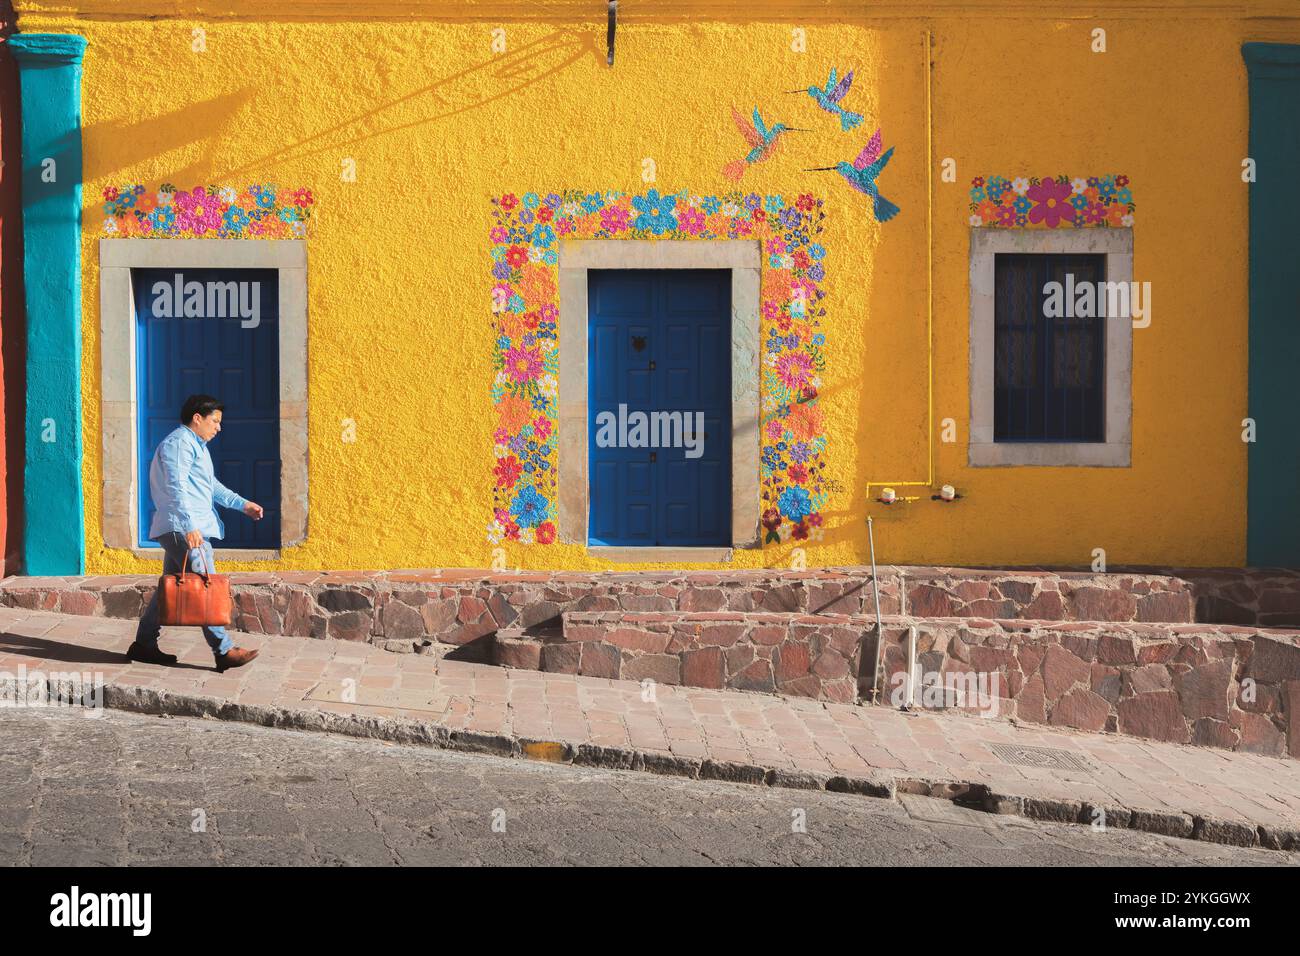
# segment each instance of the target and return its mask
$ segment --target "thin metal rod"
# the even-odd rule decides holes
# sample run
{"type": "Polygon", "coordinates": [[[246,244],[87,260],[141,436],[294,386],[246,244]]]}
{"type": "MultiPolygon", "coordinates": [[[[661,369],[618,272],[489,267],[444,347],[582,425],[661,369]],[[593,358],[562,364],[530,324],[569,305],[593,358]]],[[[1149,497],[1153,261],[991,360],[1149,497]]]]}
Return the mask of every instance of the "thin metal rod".
{"type": "Polygon", "coordinates": [[[614,62],[615,38],[617,15],[617,0],[609,0],[608,4],[607,23],[607,65],[612,66],[614,62]]]}
{"type": "Polygon", "coordinates": [[[917,629],[914,625],[908,628],[907,691],[903,710],[911,710],[915,705],[915,681],[917,638],[917,629]]]}
{"type": "Polygon", "coordinates": [[[883,641],[877,568],[874,547],[874,533],[872,517],[868,515],[868,523],[869,541],[875,608],[875,633],[876,637],[875,652],[875,663],[873,672],[872,691],[872,702],[876,703],[878,698],[879,678],[881,651],[883,641]]]}

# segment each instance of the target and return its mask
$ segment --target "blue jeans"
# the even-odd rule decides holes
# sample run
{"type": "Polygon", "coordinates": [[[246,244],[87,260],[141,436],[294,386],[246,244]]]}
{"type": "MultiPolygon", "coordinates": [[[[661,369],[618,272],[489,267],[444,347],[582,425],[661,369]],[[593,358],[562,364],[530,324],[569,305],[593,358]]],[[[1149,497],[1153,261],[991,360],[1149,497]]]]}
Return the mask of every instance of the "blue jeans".
{"type": "MultiPolygon", "coordinates": [[[[177,532],[168,532],[154,539],[161,545],[164,551],[163,574],[180,573],[184,561],[194,552],[190,567],[192,571],[215,570],[211,543],[205,538],[202,545],[202,559],[197,553],[199,549],[189,549],[184,535],[177,532]]],[[[139,622],[135,638],[136,643],[148,647],[157,648],[160,632],[157,590],[156,590],[139,622]]],[[[225,655],[234,645],[223,626],[205,626],[202,628],[206,641],[216,656],[225,655]]]]}

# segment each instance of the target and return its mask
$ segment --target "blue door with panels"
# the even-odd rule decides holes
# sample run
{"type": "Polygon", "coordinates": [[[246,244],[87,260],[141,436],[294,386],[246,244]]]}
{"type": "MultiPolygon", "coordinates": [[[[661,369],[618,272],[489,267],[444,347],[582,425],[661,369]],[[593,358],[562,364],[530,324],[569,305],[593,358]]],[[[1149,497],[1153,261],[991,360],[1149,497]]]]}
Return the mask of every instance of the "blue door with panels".
{"type": "Polygon", "coordinates": [[[592,270],[588,272],[589,329],[588,350],[589,544],[612,546],[725,546],[731,544],[731,370],[730,347],[731,282],[729,270],[592,270]],[[702,414],[702,433],[695,428],[702,414]]]}
{"type": "Polygon", "coordinates": [[[238,513],[219,510],[227,534],[218,547],[268,549],[280,546],[279,352],[278,273],[275,269],[132,269],[132,281],[136,318],[140,514],[139,533],[141,546],[157,546],[146,538],[154,511],[149,492],[149,466],[159,442],[178,425],[181,406],[189,394],[207,393],[225,403],[221,431],[208,445],[217,479],[235,492],[264,506],[264,518],[256,522],[238,513]]]}

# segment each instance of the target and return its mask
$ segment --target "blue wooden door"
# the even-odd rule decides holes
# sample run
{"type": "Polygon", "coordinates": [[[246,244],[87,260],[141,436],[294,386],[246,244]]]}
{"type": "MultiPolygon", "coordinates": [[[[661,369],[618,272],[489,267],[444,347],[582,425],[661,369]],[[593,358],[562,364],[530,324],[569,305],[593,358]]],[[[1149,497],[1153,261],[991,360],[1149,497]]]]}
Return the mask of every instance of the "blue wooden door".
{"type": "Polygon", "coordinates": [[[171,268],[133,270],[132,281],[137,319],[137,378],[139,417],[140,544],[151,547],[147,535],[154,510],[149,493],[149,466],[157,444],[179,424],[180,407],[189,394],[206,393],[224,402],[222,430],[208,445],[217,478],[231,490],[264,506],[265,516],[258,523],[230,510],[220,513],[226,532],[221,548],[279,548],[280,533],[278,272],[269,270],[171,268]],[[200,315],[186,314],[183,301],[156,291],[160,282],[175,290],[179,274],[182,293],[194,281],[205,290],[200,315]],[[236,301],[247,307],[257,298],[257,315],[232,307],[236,301]],[[230,297],[231,282],[243,300],[230,297]]]}
{"type": "Polygon", "coordinates": [[[731,543],[730,272],[725,270],[591,270],[589,276],[589,543],[596,545],[639,546],[717,546],[731,543]],[[629,425],[619,433],[635,441],[636,414],[646,416],[649,447],[601,441],[602,412],[629,425]],[[694,451],[682,441],[689,426],[700,443],[694,451]],[[702,435],[693,425],[702,414],[702,435]]]}

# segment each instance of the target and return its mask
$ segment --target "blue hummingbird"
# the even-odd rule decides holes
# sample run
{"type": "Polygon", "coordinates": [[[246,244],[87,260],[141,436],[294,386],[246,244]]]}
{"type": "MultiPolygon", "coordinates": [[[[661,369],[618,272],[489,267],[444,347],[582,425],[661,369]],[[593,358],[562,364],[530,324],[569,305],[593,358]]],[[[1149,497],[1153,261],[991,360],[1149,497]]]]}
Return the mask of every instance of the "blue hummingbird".
{"type": "Polygon", "coordinates": [[[874,215],[878,222],[887,222],[900,211],[899,207],[879,194],[875,181],[892,156],[894,146],[881,154],[881,132],[878,128],[852,164],[842,161],[831,167],[814,168],[806,171],[837,171],[856,189],[872,198],[874,215]]]}
{"type": "Polygon", "coordinates": [[[832,66],[825,88],[814,86],[805,89],[786,91],[792,93],[806,93],[825,111],[834,115],[839,114],[842,132],[852,129],[862,122],[864,115],[845,110],[839,103],[847,93],[853,82],[854,75],[852,69],[837,83],[837,70],[832,66]]]}
{"type": "Polygon", "coordinates": [[[753,110],[752,121],[744,117],[733,106],[732,111],[733,120],[750,147],[749,153],[743,158],[725,164],[722,170],[723,175],[734,181],[740,181],[748,165],[766,160],[777,152],[780,144],[780,137],[783,133],[791,131],[808,131],[776,123],[769,128],[764,122],[757,107],[753,110]]]}

